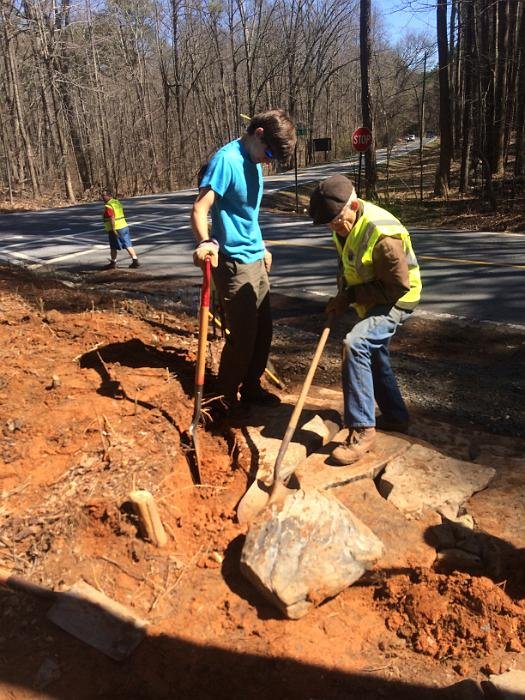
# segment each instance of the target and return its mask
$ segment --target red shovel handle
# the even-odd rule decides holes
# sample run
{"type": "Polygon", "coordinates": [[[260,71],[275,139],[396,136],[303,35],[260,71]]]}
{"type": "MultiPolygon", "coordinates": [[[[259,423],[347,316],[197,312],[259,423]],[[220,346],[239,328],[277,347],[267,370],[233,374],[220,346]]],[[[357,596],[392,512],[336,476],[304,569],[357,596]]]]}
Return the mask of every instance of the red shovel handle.
{"type": "Polygon", "coordinates": [[[205,264],[203,272],[203,281],[201,291],[201,297],[200,306],[201,310],[204,309],[209,309],[210,299],[210,291],[211,269],[211,261],[208,256],[205,260],[205,264]]]}
{"type": "Polygon", "coordinates": [[[204,382],[207,336],[208,328],[208,321],[210,296],[211,262],[209,257],[206,257],[203,273],[203,281],[201,291],[201,295],[199,319],[199,334],[197,360],[195,379],[195,387],[197,391],[203,387],[204,382]]]}

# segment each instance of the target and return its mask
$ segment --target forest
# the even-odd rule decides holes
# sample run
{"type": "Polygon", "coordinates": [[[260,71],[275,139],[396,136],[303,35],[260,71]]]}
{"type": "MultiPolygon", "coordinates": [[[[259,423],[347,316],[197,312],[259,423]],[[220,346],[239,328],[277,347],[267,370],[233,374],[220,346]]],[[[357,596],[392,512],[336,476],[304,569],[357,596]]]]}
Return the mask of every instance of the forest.
{"type": "Polygon", "coordinates": [[[510,168],[514,181],[523,187],[525,102],[525,0],[398,0],[415,12],[431,7],[435,20],[435,33],[410,33],[394,42],[389,36],[387,19],[371,0],[0,0],[0,199],[13,203],[18,199],[57,196],[70,203],[96,198],[100,187],[108,184],[126,196],[194,187],[199,167],[220,144],[242,135],[246,116],[276,106],[287,108],[299,128],[297,163],[305,166],[312,161],[311,139],[330,137],[332,160],[352,155],[351,134],[358,125],[368,126],[374,135],[373,147],[366,153],[367,196],[375,197],[375,148],[390,148],[408,133],[440,135],[440,155],[435,180],[435,195],[448,196],[452,162],[459,167],[458,191],[468,192],[473,174],[481,172],[490,197],[495,197],[493,184],[510,168]]]}

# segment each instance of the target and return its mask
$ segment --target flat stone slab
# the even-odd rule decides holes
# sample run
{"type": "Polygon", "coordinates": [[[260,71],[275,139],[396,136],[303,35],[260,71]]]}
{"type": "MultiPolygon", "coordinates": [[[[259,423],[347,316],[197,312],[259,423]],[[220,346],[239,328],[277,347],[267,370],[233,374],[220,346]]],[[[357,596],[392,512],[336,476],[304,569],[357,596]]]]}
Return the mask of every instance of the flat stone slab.
{"type": "MultiPolygon", "coordinates": [[[[269,486],[273,481],[274,465],[294,406],[287,405],[265,411],[264,419],[257,421],[258,425],[251,425],[240,428],[245,442],[252,455],[252,462],[257,472],[256,478],[269,486]]],[[[284,474],[290,474],[314,450],[329,442],[340,429],[339,415],[336,411],[328,409],[321,409],[316,413],[311,409],[304,409],[297,428],[285,454],[282,467],[284,474]]]]}
{"type": "Polygon", "coordinates": [[[420,444],[413,444],[408,450],[388,463],[380,479],[379,490],[382,496],[405,514],[419,514],[426,508],[436,510],[446,517],[456,518],[461,506],[475,493],[487,487],[496,474],[495,469],[470,462],[454,459],[420,444]]]}
{"type": "Polygon", "coordinates": [[[509,543],[517,549],[525,549],[525,459],[506,457],[492,457],[483,462],[488,466],[494,467],[497,471],[497,475],[487,489],[474,495],[469,501],[468,510],[480,529],[509,543]]]}
{"type": "Polygon", "coordinates": [[[383,543],[385,548],[384,553],[377,562],[375,569],[391,569],[421,567],[431,567],[436,557],[436,550],[426,540],[425,534],[428,528],[441,525],[441,517],[433,511],[427,510],[418,518],[408,519],[394,506],[380,496],[372,479],[366,478],[334,488],[329,492],[339,500],[366,525],[370,528],[383,543]]]}
{"type": "Polygon", "coordinates": [[[288,495],[283,501],[266,508],[252,524],[247,534],[241,557],[241,572],[290,619],[297,619],[304,616],[313,607],[338,593],[356,581],[383,554],[383,545],[370,529],[364,524],[337,499],[326,492],[297,490],[288,495]]]}
{"type": "Polygon", "coordinates": [[[410,440],[396,435],[378,432],[373,450],[365,455],[357,463],[344,467],[332,466],[328,463],[330,454],[338,442],[342,442],[347,436],[347,430],[342,430],[335,436],[332,443],[312,454],[300,464],[296,471],[296,475],[302,488],[315,488],[321,490],[331,489],[360,479],[375,478],[390,461],[407,451],[411,444],[410,440]]]}

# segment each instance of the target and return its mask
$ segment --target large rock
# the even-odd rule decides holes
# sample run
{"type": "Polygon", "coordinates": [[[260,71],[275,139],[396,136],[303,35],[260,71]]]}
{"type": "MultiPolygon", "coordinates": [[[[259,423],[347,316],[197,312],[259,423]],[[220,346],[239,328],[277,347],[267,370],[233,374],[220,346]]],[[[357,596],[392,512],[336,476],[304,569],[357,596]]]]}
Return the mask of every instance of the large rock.
{"type": "Polygon", "coordinates": [[[244,575],[290,619],[297,619],[303,616],[314,606],[335,595],[360,578],[364,571],[372,566],[383,553],[383,545],[373,532],[334,497],[314,490],[308,491],[299,490],[291,493],[282,503],[267,508],[253,524],[247,534],[241,557],[241,569],[244,575]]]}
{"type": "Polygon", "coordinates": [[[403,512],[409,514],[419,514],[426,507],[436,510],[446,517],[455,518],[464,502],[468,500],[473,494],[485,488],[495,476],[496,471],[492,468],[451,458],[441,453],[418,444],[413,444],[405,453],[389,462],[380,479],[379,488],[381,495],[403,512]]]}

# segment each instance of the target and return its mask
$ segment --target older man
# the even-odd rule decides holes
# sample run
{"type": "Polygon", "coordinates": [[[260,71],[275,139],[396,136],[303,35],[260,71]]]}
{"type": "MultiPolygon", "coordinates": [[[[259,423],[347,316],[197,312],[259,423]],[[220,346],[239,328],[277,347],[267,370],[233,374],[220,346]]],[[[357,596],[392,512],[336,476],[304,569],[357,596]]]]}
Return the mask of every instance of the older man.
{"type": "Polygon", "coordinates": [[[401,324],[410,318],[412,312],[419,302],[422,288],[419,268],[408,231],[394,216],[384,209],[358,198],[352,183],[346,176],[336,175],[321,182],[311,194],[309,212],[314,225],[327,225],[332,233],[340,264],[339,289],[337,296],[330,300],[327,307],[327,313],[343,314],[351,305],[360,319],[345,337],[342,370],[345,416],[345,423],[349,430],[348,439],[332,451],[332,460],[339,465],[352,464],[373,447],[376,426],[384,430],[407,432],[409,416],[390,363],[389,344],[392,337],[401,324]],[[381,412],[376,421],[375,408],[376,400],[381,412]]]}

